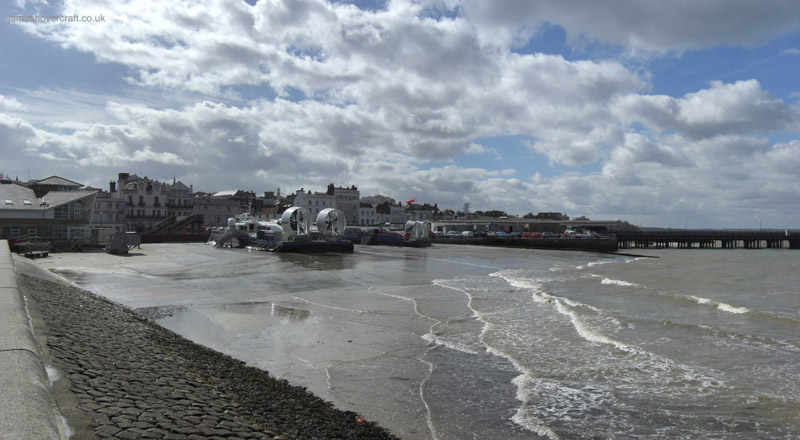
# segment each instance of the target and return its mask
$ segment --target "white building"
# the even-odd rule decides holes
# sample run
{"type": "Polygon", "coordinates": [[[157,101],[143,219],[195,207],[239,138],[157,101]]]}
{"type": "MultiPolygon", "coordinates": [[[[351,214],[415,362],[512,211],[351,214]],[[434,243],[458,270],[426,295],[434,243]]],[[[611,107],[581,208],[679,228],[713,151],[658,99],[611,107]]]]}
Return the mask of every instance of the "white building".
{"type": "Polygon", "coordinates": [[[242,209],[240,205],[236,200],[225,198],[195,197],[193,200],[193,214],[203,214],[203,225],[210,226],[226,226],[228,218],[233,218],[242,213],[242,209]]]}
{"type": "MultiPolygon", "coordinates": [[[[114,228],[118,231],[126,231],[126,211],[125,202],[112,192],[102,192],[97,193],[94,202],[94,208],[92,214],[91,225],[97,227],[107,227],[114,228]]],[[[113,184],[110,189],[115,189],[115,183],[111,182],[113,184]]]]}
{"type": "Polygon", "coordinates": [[[193,199],[192,195],[193,191],[193,186],[187,186],[180,181],[173,180],[173,184],[169,186],[169,198],[166,205],[170,216],[173,215],[178,219],[184,218],[193,214],[193,199]]]}
{"type": "Polygon", "coordinates": [[[169,185],[158,181],[124,173],[120,173],[117,185],[118,190],[114,194],[125,203],[126,215],[126,226],[128,231],[145,231],[170,216],[167,206],[167,202],[169,198],[169,185]]]}
{"type": "Polygon", "coordinates": [[[361,202],[359,209],[359,221],[361,226],[371,226],[379,223],[377,218],[375,206],[368,203],[361,202]]]}
{"type": "MultiPolygon", "coordinates": [[[[302,187],[294,196],[294,206],[302,207],[308,210],[313,222],[321,210],[328,208],[336,208],[336,201],[335,196],[320,192],[305,191],[302,187]]],[[[348,219],[347,223],[350,224],[350,220],[348,219]]]]}
{"type": "Polygon", "coordinates": [[[328,185],[327,194],[335,196],[335,208],[341,211],[346,216],[347,224],[354,225],[360,224],[359,219],[360,194],[356,186],[354,185],[348,188],[344,187],[335,187],[332,183],[328,185]]]}
{"type": "Polygon", "coordinates": [[[381,195],[377,195],[364,197],[361,198],[361,202],[370,204],[375,205],[379,205],[385,203],[395,204],[395,200],[393,198],[381,195]]]}
{"type": "Polygon", "coordinates": [[[403,208],[400,203],[394,204],[389,202],[380,204],[375,207],[376,211],[376,224],[382,224],[389,223],[397,225],[404,224],[406,220],[406,216],[403,208]]]}

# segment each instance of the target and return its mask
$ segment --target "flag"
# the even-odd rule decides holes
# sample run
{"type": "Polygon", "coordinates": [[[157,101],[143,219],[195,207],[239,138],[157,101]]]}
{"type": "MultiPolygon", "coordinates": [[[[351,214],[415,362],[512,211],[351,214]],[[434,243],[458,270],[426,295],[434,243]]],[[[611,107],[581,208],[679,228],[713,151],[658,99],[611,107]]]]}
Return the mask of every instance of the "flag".
{"type": "Polygon", "coordinates": [[[410,204],[415,202],[415,199],[411,198],[413,199],[410,199],[406,201],[407,205],[411,205],[410,204]]]}

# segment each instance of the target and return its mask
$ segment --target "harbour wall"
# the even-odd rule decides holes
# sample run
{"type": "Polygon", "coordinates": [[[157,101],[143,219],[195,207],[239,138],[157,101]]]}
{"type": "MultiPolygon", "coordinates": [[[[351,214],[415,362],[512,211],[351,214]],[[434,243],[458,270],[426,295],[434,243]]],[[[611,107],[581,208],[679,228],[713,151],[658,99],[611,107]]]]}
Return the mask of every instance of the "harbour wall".
{"type": "Polygon", "coordinates": [[[17,282],[16,273],[7,240],[0,240],[0,387],[3,391],[3,400],[0,406],[0,437],[12,439],[62,439],[59,429],[60,416],[45,369],[41,351],[31,325],[31,321],[24,298],[17,282]]]}

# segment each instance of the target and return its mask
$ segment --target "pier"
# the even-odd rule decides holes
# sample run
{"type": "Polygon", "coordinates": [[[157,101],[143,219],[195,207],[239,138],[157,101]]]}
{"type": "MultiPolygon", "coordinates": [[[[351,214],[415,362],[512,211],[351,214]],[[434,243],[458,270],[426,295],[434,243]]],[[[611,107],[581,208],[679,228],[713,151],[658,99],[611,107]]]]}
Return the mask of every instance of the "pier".
{"type": "Polygon", "coordinates": [[[646,248],[660,249],[665,248],[696,249],[800,249],[800,230],[675,230],[662,230],[658,231],[627,231],[615,233],[619,249],[646,248]]]}

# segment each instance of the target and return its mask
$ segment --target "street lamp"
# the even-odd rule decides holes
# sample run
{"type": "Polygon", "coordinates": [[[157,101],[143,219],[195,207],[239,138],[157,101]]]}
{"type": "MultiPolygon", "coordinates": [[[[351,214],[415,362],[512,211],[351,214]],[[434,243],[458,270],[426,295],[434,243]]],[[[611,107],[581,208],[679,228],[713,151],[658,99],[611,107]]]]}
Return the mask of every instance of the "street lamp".
{"type": "Polygon", "coordinates": [[[684,219],[685,225],[685,230],[688,230],[688,218],[686,218],[684,219]]]}
{"type": "Polygon", "coordinates": [[[45,202],[41,202],[43,203],[40,203],[40,207],[42,207],[42,213],[43,211],[42,218],[41,235],[39,236],[43,239],[45,235],[44,232],[44,228],[45,216],[46,210],[49,205],[49,204],[45,202]]]}
{"type": "Polygon", "coordinates": [[[763,229],[762,228],[762,220],[764,220],[760,217],[758,218],[759,222],[759,230],[763,229]]]}

